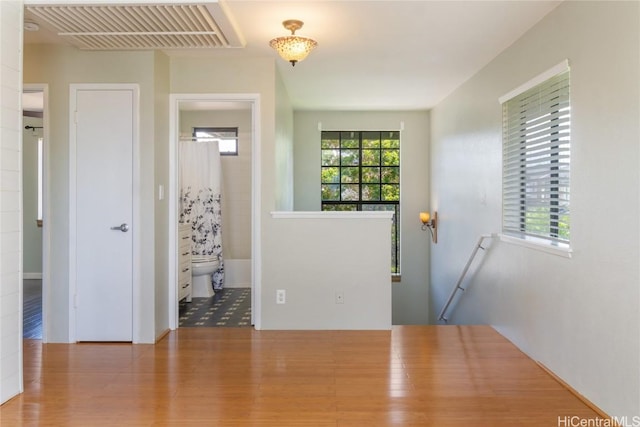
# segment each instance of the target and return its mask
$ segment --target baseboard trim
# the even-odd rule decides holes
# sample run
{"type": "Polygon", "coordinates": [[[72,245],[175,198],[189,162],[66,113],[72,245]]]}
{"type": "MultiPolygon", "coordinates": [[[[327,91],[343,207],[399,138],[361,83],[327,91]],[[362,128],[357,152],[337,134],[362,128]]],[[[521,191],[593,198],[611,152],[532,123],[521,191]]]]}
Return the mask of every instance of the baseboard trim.
{"type": "Polygon", "coordinates": [[[156,344],[163,339],[170,333],[170,329],[166,329],[158,335],[155,341],[156,344]]]}
{"type": "Polygon", "coordinates": [[[42,273],[23,273],[23,279],[26,280],[42,280],[42,273]]]}
{"type": "MultiPolygon", "coordinates": [[[[601,418],[613,421],[614,420],[611,416],[607,414],[592,402],[576,390],[557,375],[547,367],[539,361],[535,361],[540,367],[556,381],[560,384],[587,406],[595,412],[601,418]]],[[[616,427],[622,427],[619,423],[614,423],[613,426],[616,427]]]]}
{"type": "Polygon", "coordinates": [[[223,288],[251,288],[251,284],[249,283],[235,283],[227,284],[229,283],[224,283],[223,286],[223,288]]]}

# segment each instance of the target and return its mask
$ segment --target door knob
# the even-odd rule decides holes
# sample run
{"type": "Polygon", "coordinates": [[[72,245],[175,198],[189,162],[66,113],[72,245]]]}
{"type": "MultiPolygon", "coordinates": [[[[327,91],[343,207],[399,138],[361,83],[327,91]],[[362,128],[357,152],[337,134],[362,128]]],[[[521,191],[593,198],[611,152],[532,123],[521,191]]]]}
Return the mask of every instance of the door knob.
{"type": "Polygon", "coordinates": [[[126,232],[130,229],[129,228],[128,224],[124,223],[122,223],[122,224],[118,226],[110,227],[111,230],[118,230],[122,232],[126,232]]]}

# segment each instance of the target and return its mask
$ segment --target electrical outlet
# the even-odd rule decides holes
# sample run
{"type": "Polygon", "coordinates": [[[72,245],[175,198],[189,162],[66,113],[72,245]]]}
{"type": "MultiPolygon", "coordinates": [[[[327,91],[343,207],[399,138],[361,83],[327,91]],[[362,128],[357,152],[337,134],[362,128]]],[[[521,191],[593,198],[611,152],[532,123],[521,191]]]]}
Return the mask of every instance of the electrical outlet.
{"type": "Polygon", "coordinates": [[[335,296],[335,303],[338,304],[344,304],[344,293],[341,291],[336,291],[335,296]]]}
{"type": "Polygon", "coordinates": [[[276,293],[276,303],[279,304],[285,304],[286,300],[286,291],[284,290],[277,290],[276,293]]]}

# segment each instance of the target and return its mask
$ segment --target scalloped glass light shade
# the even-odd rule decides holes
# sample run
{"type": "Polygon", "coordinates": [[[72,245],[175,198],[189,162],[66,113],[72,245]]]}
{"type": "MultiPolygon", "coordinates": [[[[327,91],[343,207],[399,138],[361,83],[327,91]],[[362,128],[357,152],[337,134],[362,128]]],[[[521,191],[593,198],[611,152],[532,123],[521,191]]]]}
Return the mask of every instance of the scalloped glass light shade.
{"type": "Polygon", "coordinates": [[[270,46],[276,50],[284,60],[291,62],[293,66],[297,62],[304,60],[311,51],[317,46],[317,42],[313,39],[293,35],[281,37],[270,40],[270,46]]]}

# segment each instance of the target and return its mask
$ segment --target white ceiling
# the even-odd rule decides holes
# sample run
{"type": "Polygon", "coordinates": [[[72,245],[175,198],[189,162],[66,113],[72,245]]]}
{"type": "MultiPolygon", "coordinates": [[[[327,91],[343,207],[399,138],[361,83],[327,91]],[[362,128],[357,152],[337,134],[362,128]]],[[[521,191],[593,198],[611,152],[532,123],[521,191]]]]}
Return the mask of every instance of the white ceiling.
{"type": "MultiPolygon", "coordinates": [[[[562,1],[475,1],[381,0],[373,1],[323,0],[317,1],[225,0],[229,15],[246,44],[242,49],[215,49],[166,52],[172,56],[191,55],[220,57],[231,56],[256,56],[277,58],[277,65],[294,108],[298,110],[382,110],[427,109],[434,106],[494,58],[562,1]],[[289,33],[280,24],[286,19],[301,19],[305,24],[296,34],[316,39],[318,46],[307,58],[294,67],[280,58],[269,46],[269,39],[289,33]]],[[[46,34],[25,32],[25,43],[51,41],[46,34]]]]}

